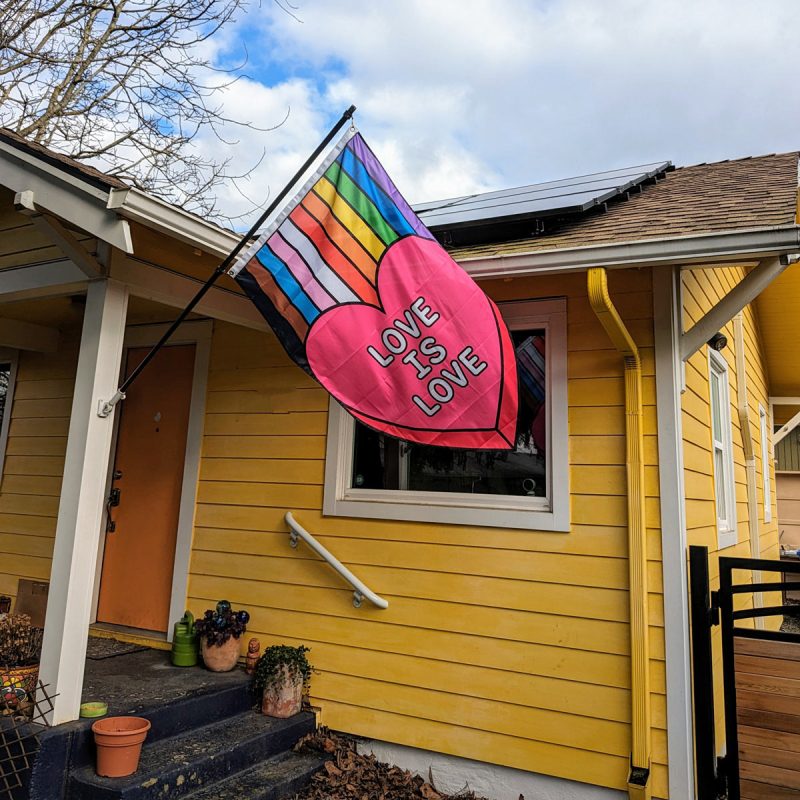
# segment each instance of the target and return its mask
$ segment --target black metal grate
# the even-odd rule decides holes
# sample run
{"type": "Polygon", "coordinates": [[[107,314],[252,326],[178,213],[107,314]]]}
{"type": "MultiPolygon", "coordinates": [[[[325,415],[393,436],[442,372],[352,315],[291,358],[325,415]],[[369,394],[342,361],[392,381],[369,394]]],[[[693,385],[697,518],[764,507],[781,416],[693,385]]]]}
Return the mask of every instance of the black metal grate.
{"type": "Polygon", "coordinates": [[[49,721],[55,695],[50,694],[46,685],[37,680],[37,688],[23,699],[18,696],[5,694],[0,697],[0,797],[15,800],[23,796],[22,791],[41,743],[40,735],[50,725],[49,721]]]}

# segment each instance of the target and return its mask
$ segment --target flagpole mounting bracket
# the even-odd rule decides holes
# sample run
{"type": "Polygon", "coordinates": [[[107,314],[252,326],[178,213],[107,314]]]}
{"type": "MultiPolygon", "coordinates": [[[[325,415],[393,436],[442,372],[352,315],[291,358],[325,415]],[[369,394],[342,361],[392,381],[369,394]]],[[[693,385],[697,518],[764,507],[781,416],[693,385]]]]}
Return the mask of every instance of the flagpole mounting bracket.
{"type": "Polygon", "coordinates": [[[107,418],[111,414],[118,403],[126,398],[126,394],[120,390],[117,390],[113,396],[108,400],[99,400],[97,413],[100,418],[107,418]]]}

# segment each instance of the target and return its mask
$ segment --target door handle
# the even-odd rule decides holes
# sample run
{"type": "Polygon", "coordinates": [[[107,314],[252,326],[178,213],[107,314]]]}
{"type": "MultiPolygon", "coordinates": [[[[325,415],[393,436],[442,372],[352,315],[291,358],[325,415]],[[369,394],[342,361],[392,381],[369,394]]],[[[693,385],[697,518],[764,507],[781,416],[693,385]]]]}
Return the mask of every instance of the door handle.
{"type": "Polygon", "coordinates": [[[116,487],[111,489],[106,505],[107,519],[106,528],[106,532],[109,533],[115,532],[116,528],[116,523],[112,516],[112,508],[119,506],[120,500],[120,489],[116,487]]]}

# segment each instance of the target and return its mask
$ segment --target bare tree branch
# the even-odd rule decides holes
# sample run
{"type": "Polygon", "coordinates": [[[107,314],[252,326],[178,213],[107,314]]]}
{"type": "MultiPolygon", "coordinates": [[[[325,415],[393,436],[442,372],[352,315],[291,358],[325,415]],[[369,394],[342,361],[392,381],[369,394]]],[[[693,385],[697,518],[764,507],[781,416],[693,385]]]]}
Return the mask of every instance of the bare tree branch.
{"type": "MultiPolygon", "coordinates": [[[[247,177],[263,158],[263,153],[244,174],[231,174],[229,159],[207,157],[196,145],[195,138],[207,129],[224,145],[234,144],[228,132],[231,126],[268,131],[246,120],[233,120],[223,112],[219,94],[241,77],[248,54],[239,66],[226,69],[212,63],[208,42],[245,7],[246,0],[0,0],[0,124],[30,139],[81,160],[87,160],[111,174],[206,217],[224,220],[213,191],[226,182],[242,193],[236,182],[247,177]]],[[[274,0],[287,14],[293,15],[289,1],[274,0]]]]}

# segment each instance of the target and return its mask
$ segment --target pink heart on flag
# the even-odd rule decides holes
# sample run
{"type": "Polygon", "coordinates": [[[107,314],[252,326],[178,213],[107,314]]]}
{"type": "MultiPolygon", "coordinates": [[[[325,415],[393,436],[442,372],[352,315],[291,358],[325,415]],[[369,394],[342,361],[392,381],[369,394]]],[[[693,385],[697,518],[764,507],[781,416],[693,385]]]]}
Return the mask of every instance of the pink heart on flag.
{"type": "Polygon", "coordinates": [[[377,289],[382,309],[361,303],[337,305],[324,312],[313,324],[305,341],[309,365],[321,385],[355,416],[374,429],[407,441],[459,448],[513,448],[516,434],[517,402],[516,368],[513,343],[495,305],[436,242],[410,235],[394,243],[385,253],[378,267],[377,289]]]}

